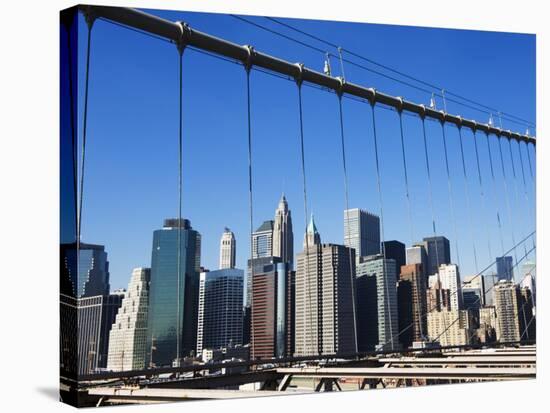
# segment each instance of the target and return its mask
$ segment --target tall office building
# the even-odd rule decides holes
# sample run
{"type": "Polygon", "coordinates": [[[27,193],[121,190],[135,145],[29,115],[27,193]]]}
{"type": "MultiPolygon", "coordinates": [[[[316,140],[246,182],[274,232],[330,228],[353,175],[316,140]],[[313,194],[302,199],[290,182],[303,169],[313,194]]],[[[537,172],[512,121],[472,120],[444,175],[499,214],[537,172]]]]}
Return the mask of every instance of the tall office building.
{"type": "Polygon", "coordinates": [[[92,373],[99,368],[105,366],[109,338],[107,325],[110,318],[117,309],[117,295],[111,298],[109,294],[109,261],[104,246],[84,243],[73,244],[61,244],[60,253],[61,267],[60,304],[61,333],[60,360],[61,367],[67,375],[92,373]]]}
{"type": "Polygon", "coordinates": [[[509,256],[496,257],[496,264],[498,280],[514,281],[513,264],[513,257],[509,256]]]}
{"type": "Polygon", "coordinates": [[[400,345],[398,336],[399,330],[398,318],[397,275],[395,260],[385,258],[379,254],[374,256],[363,257],[356,270],[357,323],[359,351],[367,351],[375,349],[398,349],[400,345]],[[375,285],[373,279],[377,280],[375,285]]]}
{"type": "Polygon", "coordinates": [[[115,291],[108,295],[103,297],[103,303],[101,323],[98,367],[103,369],[107,367],[110,338],[110,332],[114,323],[119,310],[126,293],[126,291],[122,289],[115,291]]]}
{"type": "Polygon", "coordinates": [[[230,229],[226,227],[220,241],[219,269],[231,269],[235,268],[236,262],[236,240],[234,234],[230,229]]]}
{"type": "Polygon", "coordinates": [[[291,212],[288,207],[287,201],[283,193],[276,210],[273,228],[273,241],[272,248],[274,257],[279,257],[283,263],[289,263],[291,270],[293,267],[294,255],[293,236],[291,212]]]}
{"type": "Polygon", "coordinates": [[[528,287],[521,287],[519,291],[518,301],[519,309],[520,340],[534,340],[536,337],[536,324],[532,292],[528,287]]]}
{"type": "Polygon", "coordinates": [[[448,239],[443,236],[435,236],[433,237],[427,237],[423,239],[427,254],[427,265],[426,274],[429,275],[437,274],[439,267],[443,264],[451,264],[450,244],[448,239]]]}
{"type": "Polygon", "coordinates": [[[458,266],[454,264],[442,264],[439,269],[439,279],[441,282],[441,289],[449,290],[450,306],[451,310],[463,310],[463,300],[462,291],[458,266]]]}
{"type": "Polygon", "coordinates": [[[243,335],[243,291],[244,271],[240,269],[233,269],[227,268],[214,271],[204,271],[200,273],[199,297],[197,339],[197,354],[201,353],[203,349],[221,348],[233,345],[241,344],[243,335]]]}
{"type": "Polygon", "coordinates": [[[252,254],[252,258],[270,257],[273,253],[273,234],[274,220],[267,220],[262,223],[256,230],[252,235],[252,241],[253,245],[252,254]]]}
{"type": "Polygon", "coordinates": [[[395,260],[396,267],[398,277],[401,267],[407,264],[406,255],[406,249],[405,245],[399,241],[395,240],[390,241],[383,241],[381,245],[382,245],[383,249],[382,251],[387,259],[391,259],[395,260]]]}
{"type": "Polygon", "coordinates": [[[110,331],[109,348],[108,353],[107,370],[114,371],[139,370],[146,368],[147,319],[148,315],[148,300],[150,277],[150,268],[135,268],[132,273],[128,288],[116,317],[115,321],[110,331]]]}
{"type": "Polygon", "coordinates": [[[475,292],[480,298],[479,302],[479,306],[484,306],[487,304],[486,293],[486,276],[479,274],[478,275],[466,276],[463,281],[462,285],[463,291],[463,295],[466,290],[476,290],[475,292]]]}
{"type": "Polygon", "coordinates": [[[306,236],[309,248],[297,255],[297,262],[295,282],[295,355],[312,355],[352,353],[356,351],[356,335],[354,325],[354,313],[353,278],[355,260],[354,251],[342,245],[321,244],[319,235],[314,224],[310,222],[306,236]],[[350,263],[350,253],[352,259],[350,263]]]}
{"type": "Polygon", "coordinates": [[[420,264],[423,275],[423,278],[426,283],[424,287],[428,289],[428,283],[427,285],[429,275],[427,271],[428,265],[428,261],[426,249],[425,244],[421,243],[417,243],[410,247],[406,248],[406,265],[420,264]]]}
{"type": "Polygon", "coordinates": [[[402,265],[398,283],[398,308],[399,330],[402,332],[399,338],[404,348],[409,348],[414,342],[423,341],[427,335],[427,322],[426,315],[427,311],[426,290],[426,282],[421,264],[402,265]],[[413,327],[404,330],[409,326],[413,327]]]}
{"type": "Polygon", "coordinates": [[[251,314],[251,355],[253,359],[260,358],[280,358],[292,355],[294,343],[294,307],[293,303],[294,295],[294,274],[288,262],[282,262],[279,257],[263,257],[249,261],[249,267],[254,266],[252,285],[251,314]]]}
{"type": "Polygon", "coordinates": [[[520,286],[529,288],[532,294],[533,302],[533,307],[536,303],[536,264],[530,261],[526,261],[522,266],[522,273],[520,286]]]}
{"type": "Polygon", "coordinates": [[[162,229],[155,230],[153,236],[147,341],[147,357],[150,363],[158,367],[178,364],[180,360],[194,352],[196,347],[199,277],[200,265],[201,237],[199,233],[191,227],[190,221],[186,219],[166,219],[162,229]],[[178,252],[178,243],[180,247],[178,252]]]}
{"type": "Polygon", "coordinates": [[[356,208],[352,209],[344,210],[344,245],[355,249],[356,262],[358,263],[361,257],[372,255],[379,254],[381,246],[380,241],[380,221],[379,217],[364,210],[356,208]]]}
{"type": "Polygon", "coordinates": [[[494,288],[494,297],[497,322],[496,328],[497,340],[501,342],[510,342],[519,341],[521,334],[520,330],[519,303],[519,287],[512,282],[503,279],[496,284],[494,288]]]}

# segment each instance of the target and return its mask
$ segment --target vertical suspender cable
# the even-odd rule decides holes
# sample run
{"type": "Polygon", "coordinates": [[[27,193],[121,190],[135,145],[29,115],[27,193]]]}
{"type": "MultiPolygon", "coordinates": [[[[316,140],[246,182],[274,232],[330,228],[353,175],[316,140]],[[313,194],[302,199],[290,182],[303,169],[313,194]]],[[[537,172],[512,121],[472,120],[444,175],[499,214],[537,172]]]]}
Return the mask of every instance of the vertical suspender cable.
{"type": "Polygon", "coordinates": [[[443,142],[445,159],[446,171],[447,175],[448,187],[449,198],[451,218],[453,222],[453,229],[455,241],[455,247],[457,258],[457,262],[460,269],[461,266],[458,242],[458,234],[455,215],[453,199],[452,185],[450,175],[450,171],[448,158],[448,154],[447,141],[444,121],[440,122],[442,131],[443,142]]]}
{"type": "MultiPolygon", "coordinates": [[[[508,145],[511,162],[511,164],[513,175],[514,190],[516,203],[516,207],[518,211],[522,208],[520,208],[519,194],[518,192],[517,177],[514,158],[512,148],[511,141],[512,140],[508,139],[508,145]]],[[[524,251],[526,251],[526,246],[524,243],[524,251]]],[[[528,227],[524,229],[528,230],[528,227]]],[[[522,215],[523,217],[523,214],[519,214],[522,215]]]]}
{"type": "MultiPolygon", "coordinates": [[[[383,265],[383,272],[386,298],[387,306],[391,305],[389,301],[389,292],[386,268],[385,238],[384,231],[383,204],[379,161],[377,137],[375,107],[375,100],[370,101],[371,107],[373,130],[373,139],[374,147],[378,195],[379,201],[380,219],[382,247],[383,265]]],[[[393,321],[389,309],[384,306],[385,310],[388,315],[390,330],[390,345],[392,350],[396,347],[394,346],[393,321]]],[[[387,343],[387,341],[385,341],[384,348],[387,343]]]]}
{"type": "MultiPolygon", "coordinates": [[[[516,244],[515,239],[514,222],[512,218],[512,214],[510,204],[508,187],[506,174],[505,170],[504,161],[502,150],[502,137],[497,137],[499,145],[499,149],[503,178],[503,184],[504,190],[507,209],[510,226],[511,235],[512,239],[512,244],[514,245],[516,244]]],[[[517,252],[514,248],[514,258],[517,263],[517,252]]],[[[524,246],[525,248],[525,243],[524,246]]]]}
{"type": "Polygon", "coordinates": [[[466,207],[467,205],[469,224],[470,228],[473,248],[474,260],[476,271],[477,274],[479,270],[476,246],[474,228],[472,214],[471,203],[469,189],[467,172],[464,154],[462,131],[461,125],[458,128],[461,155],[462,163],[462,167],[465,187],[466,207]]]}
{"type": "MultiPolygon", "coordinates": [[[[474,147],[475,149],[476,163],[478,175],[478,180],[480,188],[480,193],[482,213],[485,213],[486,211],[485,190],[484,192],[483,182],[480,165],[478,145],[477,142],[477,134],[475,129],[473,135],[474,147]]],[[[489,255],[489,259],[492,263],[493,257],[491,245],[491,240],[488,223],[486,219],[481,220],[485,223],[485,228],[487,236],[487,243],[489,255]]],[[[495,275],[493,271],[493,285],[495,282],[495,275]]]]}
{"type": "MultiPolygon", "coordinates": [[[[75,116],[76,100],[74,93],[73,77],[72,50],[71,33],[72,31],[69,25],[64,25],[67,32],[67,44],[68,66],[68,80],[69,86],[70,108],[71,141],[72,146],[71,150],[73,169],[73,187],[74,201],[73,205],[74,209],[75,230],[78,230],[78,225],[79,221],[78,216],[78,170],[77,155],[76,157],[78,143],[77,142],[77,133],[75,124],[76,122],[75,116]]],[[[77,234],[76,241],[77,246],[79,246],[80,240],[79,234],[77,234]]],[[[74,24],[71,20],[70,25],[74,24]]]]}
{"type": "MultiPolygon", "coordinates": [[[[301,77],[302,71],[302,65],[297,65],[300,69],[300,77],[296,79],[298,94],[299,117],[300,133],[300,143],[301,165],[303,192],[304,214],[305,231],[306,275],[303,282],[307,282],[307,288],[305,289],[308,299],[308,309],[307,314],[309,318],[310,329],[312,326],[312,319],[311,314],[312,308],[311,301],[309,263],[309,238],[307,233],[308,229],[307,187],[306,182],[305,155],[304,135],[303,124],[302,90],[302,81],[301,77]]],[[[303,313],[303,335],[302,339],[304,354],[306,353],[306,337],[305,339],[306,331],[306,310],[303,313]]],[[[312,348],[311,343],[313,339],[313,335],[309,334],[310,344],[310,349],[312,348]]],[[[304,311],[305,309],[305,301],[304,303],[304,311]]]]}
{"type": "Polygon", "coordinates": [[[251,294],[251,338],[252,350],[254,351],[255,348],[254,343],[255,338],[254,329],[254,324],[252,316],[254,307],[254,300],[253,285],[254,281],[253,236],[253,201],[252,154],[252,141],[251,118],[251,104],[250,83],[251,59],[253,50],[251,46],[247,46],[248,54],[248,59],[245,64],[246,78],[247,104],[247,131],[248,139],[247,143],[248,147],[248,173],[249,195],[249,221],[250,249],[251,277],[250,288],[252,289],[251,294]]]}
{"type": "MultiPolygon", "coordinates": [[[[526,205],[529,205],[529,199],[527,191],[527,185],[525,177],[525,170],[523,161],[523,157],[520,144],[518,141],[518,149],[520,157],[520,162],[522,175],[522,179],[524,187],[524,194],[526,202],[526,205]]],[[[535,219],[531,219],[531,223],[532,222],[536,224],[536,220],[535,219]]],[[[529,212],[529,215],[531,215],[531,209],[527,208],[529,212]]],[[[533,246],[535,245],[535,241],[533,237],[532,243],[533,241],[533,246]]]]}
{"type": "MultiPolygon", "coordinates": [[[[345,206],[346,208],[346,218],[348,218],[348,239],[350,239],[349,229],[349,202],[348,179],[346,163],[345,142],[342,99],[342,93],[338,93],[339,110],[340,130],[341,144],[342,160],[344,179],[345,206]]],[[[349,253],[349,267],[352,296],[352,313],[354,330],[355,352],[358,353],[357,323],[356,320],[356,307],[355,284],[354,264],[352,257],[351,246],[348,247],[349,253]]],[[[343,80],[341,80],[341,81],[343,85],[343,80]]]]}
{"type": "MultiPolygon", "coordinates": [[[[496,189],[496,181],[493,164],[492,153],[490,143],[489,133],[485,133],[487,144],[489,158],[489,162],[490,168],[493,184],[494,192],[496,189]]],[[[502,228],[499,210],[496,197],[496,194],[493,195],[493,201],[495,205],[497,221],[501,246],[502,251],[504,251],[504,245],[502,232],[502,228]]]]}
{"type": "Polygon", "coordinates": [[[80,248],[82,221],[83,197],[84,183],[85,161],[86,149],[87,131],[88,109],[89,85],[90,58],[91,48],[91,35],[94,19],[94,17],[86,12],[85,17],[88,29],[87,36],[87,46],[86,57],[85,78],[84,103],[83,124],[81,158],[80,183],[77,234],[77,255],[80,248]]]}
{"type": "Polygon", "coordinates": [[[179,54],[179,105],[178,140],[178,216],[177,239],[177,303],[176,338],[176,355],[177,365],[180,366],[181,352],[181,342],[182,330],[181,328],[182,316],[180,308],[181,282],[181,248],[182,204],[182,195],[183,155],[183,85],[182,80],[183,82],[183,48],[178,50],[179,54]]]}
{"type": "MultiPolygon", "coordinates": [[[[414,243],[414,230],[412,216],[412,210],[410,198],[408,175],[406,159],[406,154],[404,138],[404,132],[402,114],[402,107],[398,111],[400,128],[400,132],[402,156],[404,174],[405,188],[405,192],[407,203],[408,214],[410,233],[411,243],[411,247],[414,243]]],[[[416,307],[419,324],[420,336],[424,338],[423,324],[422,320],[421,309],[419,305],[416,307]]],[[[415,277],[415,283],[417,291],[420,292],[422,288],[420,282],[419,277],[415,277]]],[[[400,275],[400,269],[397,269],[397,270],[400,275]]]]}
{"type": "MultiPolygon", "coordinates": [[[[439,292],[440,310],[441,312],[443,309],[443,295],[441,282],[439,268],[439,264],[438,243],[436,238],[435,240],[436,234],[437,236],[436,227],[435,214],[433,202],[433,191],[430,168],[429,161],[427,140],[425,122],[425,116],[421,116],[424,148],[425,161],[429,186],[429,199],[432,218],[432,225],[434,241],[436,252],[436,259],[438,287],[439,292]]],[[[446,319],[443,317],[445,325],[446,325],[446,319]]]]}

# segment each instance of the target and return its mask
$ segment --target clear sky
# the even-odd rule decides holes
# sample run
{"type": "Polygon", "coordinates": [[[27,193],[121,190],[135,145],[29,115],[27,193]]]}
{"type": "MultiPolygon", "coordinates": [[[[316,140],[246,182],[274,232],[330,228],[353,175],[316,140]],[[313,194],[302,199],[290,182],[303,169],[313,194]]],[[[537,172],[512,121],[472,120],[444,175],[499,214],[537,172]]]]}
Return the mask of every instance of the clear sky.
{"type": "MultiPolygon", "coordinates": [[[[87,153],[83,212],[82,241],[104,245],[109,255],[112,288],[126,287],[133,267],[150,266],[153,230],[161,228],[164,218],[178,216],[178,54],[174,45],[101,21],[95,21],[92,36],[87,153]]],[[[237,241],[237,266],[244,269],[249,252],[247,134],[245,72],[241,66],[186,49],[184,56],[184,143],[183,214],[202,235],[202,266],[217,269],[220,238],[225,225],[234,231],[237,241]]],[[[492,107],[528,120],[535,121],[535,35],[285,19],[288,23],[362,55],[492,107]]],[[[448,186],[440,124],[426,121],[437,233],[451,239],[453,262],[458,263],[455,244],[458,240],[462,276],[475,273],[472,238],[476,247],[480,270],[495,259],[489,256],[488,240],[494,257],[502,252],[496,216],[499,212],[505,250],[534,230],[533,188],[525,144],[521,145],[526,183],[524,188],[517,142],[511,144],[517,180],[514,180],[508,142],[502,142],[506,182],[503,178],[498,140],[490,136],[495,181],[493,185],[485,135],[477,134],[486,208],[482,207],[472,133],[464,129],[463,138],[473,225],[469,221],[457,128],[446,126],[456,231],[451,218],[448,186]]],[[[295,253],[301,250],[305,224],[300,164],[297,92],[295,83],[255,71],[251,73],[253,149],[254,227],[273,217],[282,191],[286,194],[294,221],[295,253]]],[[[339,130],[338,103],[336,94],[304,86],[303,93],[308,209],[313,212],[323,242],[343,243],[344,182],[339,130]]],[[[397,112],[377,107],[376,114],[381,170],[385,238],[411,244],[397,112]]],[[[349,186],[349,205],[379,213],[370,106],[364,103],[344,98],[344,117],[349,186]]],[[[242,44],[250,44],[263,52],[322,71],[324,55],[226,15],[148,10],[166,19],[187,21],[193,28],[242,44]]],[[[414,241],[433,234],[420,119],[412,116],[403,116],[412,209],[414,241]]],[[[346,80],[428,105],[430,95],[345,63],[346,80]]],[[[259,17],[249,19],[334,53],[330,48],[259,17]]],[[[82,102],[86,27],[80,19],[79,93],[82,102]]],[[[484,122],[489,118],[485,114],[448,102],[447,111],[484,122]]],[[[503,120],[503,127],[524,133],[526,127],[503,120]]],[[[340,75],[338,61],[332,60],[333,75],[340,75]]],[[[535,154],[531,144],[529,152],[534,169],[535,154]]],[[[516,252],[519,259],[525,254],[523,247],[516,252]]]]}

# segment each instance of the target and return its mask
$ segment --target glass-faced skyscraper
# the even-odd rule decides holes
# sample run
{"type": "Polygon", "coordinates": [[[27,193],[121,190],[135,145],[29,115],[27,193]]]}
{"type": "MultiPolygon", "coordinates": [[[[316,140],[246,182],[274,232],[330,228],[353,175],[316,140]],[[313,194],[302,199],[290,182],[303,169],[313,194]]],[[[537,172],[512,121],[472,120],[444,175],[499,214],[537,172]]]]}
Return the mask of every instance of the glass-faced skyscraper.
{"type": "Polygon", "coordinates": [[[166,366],[172,365],[174,361],[189,355],[196,349],[196,342],[201,236],[197,231],[192,229],[190,222],[186,219],[166,219],[162,229],[154,231],[153,238],[148,323],[147,340],[148,358],[145,365],[166,366]],[[180,232],[179,268],[180,272],[178,277],[178,232],[180,232]]]}
{"type": "Polygon", "coordinates": [[[442,236],[425,237],[423,240],[427,254],[427,265],[426,274],[427,276],[437,274],[441,265],[444,264],[450,264],[451,262],[450,244],[448,238],[442,236]]]}
{"type": "Polygon", "coordinates": [[[513,264],[513,257],[509,256],[496,257],[496,264],[498,280],[514,281],[513,264]]]}
{"type": "Polygon", "coordinates": [[[354,209],[344,210],[344,245],[355,249],[355,253],[357,264],[361,257],[372,255],[379,254],[381,246],[380,241],[380,220],[378,216],[361,209],[355,208],[354,209]]]}

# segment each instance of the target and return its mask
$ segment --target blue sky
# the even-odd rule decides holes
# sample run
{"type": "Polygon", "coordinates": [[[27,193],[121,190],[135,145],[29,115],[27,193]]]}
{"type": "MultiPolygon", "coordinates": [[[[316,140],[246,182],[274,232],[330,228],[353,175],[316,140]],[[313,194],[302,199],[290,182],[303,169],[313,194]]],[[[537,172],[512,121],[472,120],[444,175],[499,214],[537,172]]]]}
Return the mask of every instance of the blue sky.
{"type": "MultiPolygon", "coordinates": [[[[161,227],[164,218],[178,216],[178,55],[173,45],[99,20],[94,25],[92,38],[86,176],[83,210],[82,240],[105,245],[110,259],[112,288],[126,287],[133,267],[150,266],[152,231],[161,227]]],[[[219,240],[225,226],[232,228],[237,238],[237,265],[244,269],[249,249],[246,105],[245,72],[241,66],[188,50],[184,54],[184,151],[183,214],[203,236],[202,265],[213,270],[218,266],[219,240]]],[[[487,105],[534,122],[535,116],[535,36],[531,35],[288,19],[284,21],[370,58],[487,105]]],[[[475,273],[472,240],[474,238],[480,269],[493,261],[488,252],[488,239],[494,256],[502,252],[496,215],[500,215],[505,250],[534,230],[533,183],[528,169],[526,146],[521,144],[527,187],[523,185],[518,144],[511,142],[516,176],[514,180],[508,142],[502,142],[506,182],[503,178],[498,141],[493,135],[489,139],[495,176],[493,184],[485,135],[477,134],[486,207],[482,207],[472,133],[464,129],[463,138],[473,225],[469,221],[457,128],[446,126],[457,237],[451,217],[448,186],[440,124],[426,121],[437,231],[451,239],[453,262],[458,262],[454,249],[458,240],[462,276],[475,273]]],[[[292,82],[255,71],[251,75],[253,148],[254,226],[272,218],[281,194],[284,190],[293,214],[296,252],[301,250],[304,224],[296,85],[292,82]]],[[[343,243],[344,178],[341,157],[337,98],[334,94],[304,86],[303,93],[308,209],[314,213],[323,242],[343,243]]],[[[411,243],[403,174],[398,117],[395,111],[376,107],[386,239],[411,243]]],[[[344,98],[344,114],[350,205],[379,213],[370,106],[344,98]]],[[[252,45],[260,51],[322,71],[323,55],[226,15],[149,10],[163,18],[188,22],[194,28],[238,43],[252,45]]],[[[420,120],[412,116],[403,116],[415,241],[432,234],[428,184],[425,165],[420,120]]],[[[347,80],[428,105],[430,95],[349,65],[344,65],[347,80]]],[[[447,111],[486,123],[488,115],[448,102],[447,111]]],[[[80,19],[79,92],[82,100],[86,27],[80,19]]],[[[258,16],[249,19],[335,53],[329,47],[300,36],[258,16]]],[[[525,126],[503,121],[504,128],[525,132],[525,126]]],[[[339,62],[332,60],[334,74],[339,76],[339,62]]],[[[534,167],[535,155],[532,145],[528,150],[534,167]]],[[[517,254],[520,259],[525,250],[519,249],[517,254]]]]}

